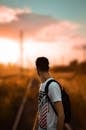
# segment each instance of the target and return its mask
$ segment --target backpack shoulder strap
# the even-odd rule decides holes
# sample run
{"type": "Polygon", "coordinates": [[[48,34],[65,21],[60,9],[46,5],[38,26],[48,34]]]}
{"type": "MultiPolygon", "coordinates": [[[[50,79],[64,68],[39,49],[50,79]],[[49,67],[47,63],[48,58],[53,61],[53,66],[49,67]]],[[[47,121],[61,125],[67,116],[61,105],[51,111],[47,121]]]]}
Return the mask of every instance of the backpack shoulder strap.
{"type": "Polygon", "coordinates": [[[55,82],[58,83],[56,80],[52,79],[50,80],[46,83],[45,90],[46,95],[48,100],[52,107],[56,115],[57,115],[56,109],[55,108],[51,101],[50,97],[48,95],[48,89],[51,82],[55,82]]]}
{"type": "Polygon", "coordinates": [[[46,83],[45,90],[45,92],[48,96],[48,89],[51,82],[56,82],[59,86],[62,92],[62,88],[59,82],[54,79],[52,79],[50,80],[46,83]]]}
{"type": "Polygon", "coordinates": [[[48,96],[48,89],[51,82],[56,82],[57,84],[57,81],[53,79],[49,80],[46,84],[45,88],[45,92],[48,96]]]}

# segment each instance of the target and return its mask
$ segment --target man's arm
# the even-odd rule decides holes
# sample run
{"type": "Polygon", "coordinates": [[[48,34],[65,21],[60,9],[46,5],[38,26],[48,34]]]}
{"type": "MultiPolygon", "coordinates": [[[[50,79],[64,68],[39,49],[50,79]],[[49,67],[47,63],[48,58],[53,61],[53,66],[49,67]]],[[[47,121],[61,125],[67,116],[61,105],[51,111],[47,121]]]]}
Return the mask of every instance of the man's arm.
{"type": "Polygon", "coordinates": [[[54,103],[56,111],[57,111],[58,122],[57,123],[57,130],[63,130],[64,124],[64,112],[63,108],[62,101],[58,101],[54,103]]]}

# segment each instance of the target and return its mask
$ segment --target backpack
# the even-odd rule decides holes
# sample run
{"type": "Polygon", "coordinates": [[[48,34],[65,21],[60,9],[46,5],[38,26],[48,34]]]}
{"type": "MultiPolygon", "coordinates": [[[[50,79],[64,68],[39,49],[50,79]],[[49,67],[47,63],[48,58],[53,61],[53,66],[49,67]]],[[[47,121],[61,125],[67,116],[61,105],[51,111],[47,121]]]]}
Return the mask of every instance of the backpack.
{"type": "Polygon", "coordinates": [[[54,106],[51,101],[50,97],[48,95],[48,89],[51,82],[55,82],[59,85],[61,92],[62,102],[65,116],[65,118],[64,122],[69,123],[70,123],[71,119],[71,106],[70,99],[68,94],[65,90],[64,87],[63,89],[59,82],[53,79],[49,80],[46,84],[45,88],[45,92],[49,102],[51,105],[53,109],[57,116],[57,113],[54,106]]]}

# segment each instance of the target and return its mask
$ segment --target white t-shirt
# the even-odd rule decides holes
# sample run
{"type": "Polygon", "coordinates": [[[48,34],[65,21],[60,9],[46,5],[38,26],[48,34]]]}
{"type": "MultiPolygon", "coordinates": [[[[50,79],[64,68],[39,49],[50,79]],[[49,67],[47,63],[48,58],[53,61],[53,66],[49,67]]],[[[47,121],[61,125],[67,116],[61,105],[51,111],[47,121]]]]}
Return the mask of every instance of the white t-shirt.
{"type": "MultiPolygon", "coordinates": [[[[57,101],[62,101],[61,96],[61,91],[59,85],[55,82],[51,82],[49,86],[48,93],[48,95],[52,102],[53,103],[57,101]]],[[[57,117],[52,107],[48,101],[48,105],[47,120],[47,130],[54,130],[56,128],[57,122],[57,117]]],[[[45,93],[45,89],[46,83],[50,80],[54,78],[51,78],[47,79],[44,83],[43,82],[40,86],[39,92],[40,98],[41,101],[43,99],[44,101],[43,97],[44,91],[45,93]]],[[[42,109],[40,108],[41,104],[41,103],[43,101],[39,102],[39,109],[42,109]]],[[[39,116],[41,114],[39,111],[39,116]]]]}

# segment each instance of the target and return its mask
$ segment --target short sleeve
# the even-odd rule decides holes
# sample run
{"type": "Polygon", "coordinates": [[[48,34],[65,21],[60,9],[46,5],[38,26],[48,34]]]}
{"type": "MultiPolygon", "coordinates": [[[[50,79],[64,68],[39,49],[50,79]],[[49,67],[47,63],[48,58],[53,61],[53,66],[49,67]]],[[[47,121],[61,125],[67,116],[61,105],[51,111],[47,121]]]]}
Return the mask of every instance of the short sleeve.
{"type": "Polygon", "coordinates": [[[49,86],[48,94],[52,102],[61,101],[62,101],[61,96],[61,91],[58,83],[54,82],[52,82],[49,86]]]}

